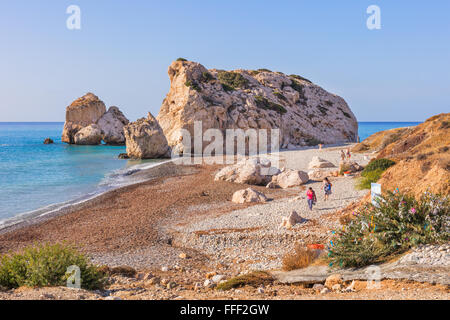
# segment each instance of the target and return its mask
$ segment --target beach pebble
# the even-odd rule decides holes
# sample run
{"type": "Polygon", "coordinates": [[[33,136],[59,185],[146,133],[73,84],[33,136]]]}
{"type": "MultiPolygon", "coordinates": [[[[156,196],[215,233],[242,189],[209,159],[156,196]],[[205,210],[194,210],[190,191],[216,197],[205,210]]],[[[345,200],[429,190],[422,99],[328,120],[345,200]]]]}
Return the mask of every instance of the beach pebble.
{"type": "Polygon", "coordinates": [[[217,275],[213,276],[211,280],[215,283],[217,283],[225,279],[225,276],[223,275],[217,275]]]}

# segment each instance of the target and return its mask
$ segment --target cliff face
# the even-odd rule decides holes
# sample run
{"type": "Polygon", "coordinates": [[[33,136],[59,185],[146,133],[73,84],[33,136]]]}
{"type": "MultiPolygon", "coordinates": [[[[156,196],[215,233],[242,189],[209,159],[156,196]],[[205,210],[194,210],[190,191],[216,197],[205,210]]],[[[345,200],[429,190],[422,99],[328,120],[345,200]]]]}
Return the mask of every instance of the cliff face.
{"type": "Polygon", "coordinates": [[[170,90],[163,102],[157,119],[166,136],[170,146],[177,149],[181,141],[180,129],[187,129],[193,137],[193,121],[202,121],[204,131],[210,128],[216,128],[222,130],[239,128],[245,130],[250,128],[259,129],[280,129],[281,147],[325,144],[357,141],[357,120],[343,98],[328,92],[300,76],[288,76],[284,74],[267,70],[250,71],[246,70],[225,71],[213,69],[208,70],[199,63],[187,61],[174,61],[167,71],[171,82],[170,90]]]}
{"type": "Polygon", "coordinates": [[[368,138],[361,143],[355,146],[354,151],[379,151],[377,158],[388,158],[396,161],[398,163],[387,170],[379,181],[386,190],[393,190],[398,187],[400,191],[409,192],[418,197],[424,192],[428,190],[435,193],[440,193],[446,195],[450,195],[450,113],[436,115],[423,123],[415,127],[394,129],[377,133],[368,138]]]}

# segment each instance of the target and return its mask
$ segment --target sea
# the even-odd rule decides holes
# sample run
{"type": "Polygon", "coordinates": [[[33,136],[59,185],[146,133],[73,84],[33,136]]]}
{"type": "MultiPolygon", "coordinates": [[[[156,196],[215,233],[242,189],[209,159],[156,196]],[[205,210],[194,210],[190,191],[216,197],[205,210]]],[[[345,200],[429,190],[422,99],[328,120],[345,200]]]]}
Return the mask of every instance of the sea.
{"type": "MultiPolygon", "coordinates": [[[[105,145],[91,146],[79,146],[69,145],[61,142],[61,135],[64,123],[60,122],[0,122],[0,228],[21,220],[21,217],[45,215],[50,212],[88,200],[112,189],[138,182],[128,173],[152,167],[159,164],[162,160],[145,160],[139,161],[118,159],[118,154],[125,152],[125,146],[109,146],[105,145]],[[48,137],[54,140],[54,144],[44,145],[43,140],[48,137]]],[[[361,141],[376,132],[393,128],[419,125],[419,122],[359,122],[359,135],[361,141]]]]}

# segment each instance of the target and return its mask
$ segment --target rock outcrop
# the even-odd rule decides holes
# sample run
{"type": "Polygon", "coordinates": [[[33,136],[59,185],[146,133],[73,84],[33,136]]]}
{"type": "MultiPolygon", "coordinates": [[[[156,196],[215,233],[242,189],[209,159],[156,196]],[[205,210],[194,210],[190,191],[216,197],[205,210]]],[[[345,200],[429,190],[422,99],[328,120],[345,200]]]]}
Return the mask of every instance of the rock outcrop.
{"type": "Polygon", "coordinates": [[[149,113],[148,114],[147,118],[142,118],[125,126],[124,127],[124,133],[126,141],[126,149],[127,153],[130,158],[148,159],[155,158],[165,158],[170,157],[170,149],[168,145],[166,137],[165,137],[161,128],[155,118],[149,113]]]}
{"type": "MultiPolygon", "coordinates": [[[[304,78],[294,75],[289,76],[282,73],[265,70],[252,71],[248,70],[223,71],[214,69],[208,70],[199,63],[187,61],[175,61],[170,65],[168,72],[171,83],[170,90],[163,102],[157,119],[167,138],[169,145],[178,150],[183,150],[178,146],[182,141],[181,129],[187,129],[194,138],[194,121],[202,121],[203,131],[214,127],[223,131],[227,129],[268,129],[269,138],[271,129],[280,129],[280,147],[325,144],[357,141],[358,124],[355,117],[343,98],[328,92],[304,78]]],[[[204,142],[203,147],[207,146],[210,142],[204,142]]]]}
{"type": "Polygon", "coordinates": [[[43,143],[46,144],[52,144],[55,142],[50,138],[46,138],[43,143]]]}
{"type": "Polygon", "coordinates": [[[265,202],[267,201],[267,197],[262,193],[258,191],[251,188],[246,188],[248,189],[239,190],[234,193],[232,197],[232,202],[237,203],[250,203],[261,202],[265,202]]]}
{"type": "Polygon", "coordinates": [[[271,181],[273,175],[277,174],[281,171],[275,167],[271,167],[271,163],[268,159],[264,158],[257,158],[244,159],[233,165],[225,167],[218,172],[215,176],[215,181],[220,181],[220,180],[244,184],[257,185],[265,185],[271,181]]]}
{"type": "Polygon", "coordinates": [[[106,111],[105,104],[95,95],[91,93],[88,93],[82,97],[77,99],[70,105],[66,108],[66,119],[63,130],[62,137],[62,141],[70,144],[74,144],[75,140],[74,138],[78,131],[92,124],[96,124],[98,121],[106,111]]]}
{"type": "Polygon", "coordinates": [[[100,128],[97,124],[92,124],[90,125],[85,127],[78,131],[75,135],[73,139],[75,144],[80,145],[97,145],[101,143],[102,139],[102,132],[100,128]]]}
{"type": "Polygon", "coordinates": [[[121,145],[125,144],[125,138],[123,129],[125,125],[129,124],[129,121],[119,109],[119,107],[111,106],[105,114],[104,113],[97,123],[101,129],[102,133],[102,139],[106,144],[115,145],[121,145]]]}
{"type": "Polygon", "coordinates": [[[328,161],[317,156],[314,156],[310,162],[308,167],[309,169],[320,168],[329,168],[334,167],[336,166],[332,163],[328,161]]]}
{"type": "Polygon", "coordinates": [[[285,169],[284,171],[277,175],[273,175],[271,182],[276,185],[284,189],[296,186],[299,186],[308,182],[309,181],[309,177],[307,173],[303,171],[290,169],[285,169]]]}

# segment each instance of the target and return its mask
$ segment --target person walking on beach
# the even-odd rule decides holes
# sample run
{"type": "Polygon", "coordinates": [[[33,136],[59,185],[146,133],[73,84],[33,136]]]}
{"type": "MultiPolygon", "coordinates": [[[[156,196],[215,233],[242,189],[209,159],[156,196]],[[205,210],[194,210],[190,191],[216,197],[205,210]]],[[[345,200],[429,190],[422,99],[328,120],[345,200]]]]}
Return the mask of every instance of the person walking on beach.
{"type": "Polygon", "coordinates": [[[345,150],[341,150],[341,159],[344,163],[346,156],[346,155],[344,151],[345,150]]]}
{"type": "Polygon", "coordinates": [[[329,195],[331,195],[331,189],[332,185],[327,177],[323,181],[323,186],[325,197],[324,201],[328,200],[329,195]]]}
{"type": "Polygon", "coordinates": [[[349,147],[346,151],[346,156],[347,154],[348,161],[350,161],[351,155],[349,147]]]}
{"type": "Polygon", "coordinates": [[[308,205],[311,211],[313,207],[313,206],[317,201],[316,195],[312,187],[309,187],[309,188],[306,194],[307,195],[307,199],[308,205]]]}

